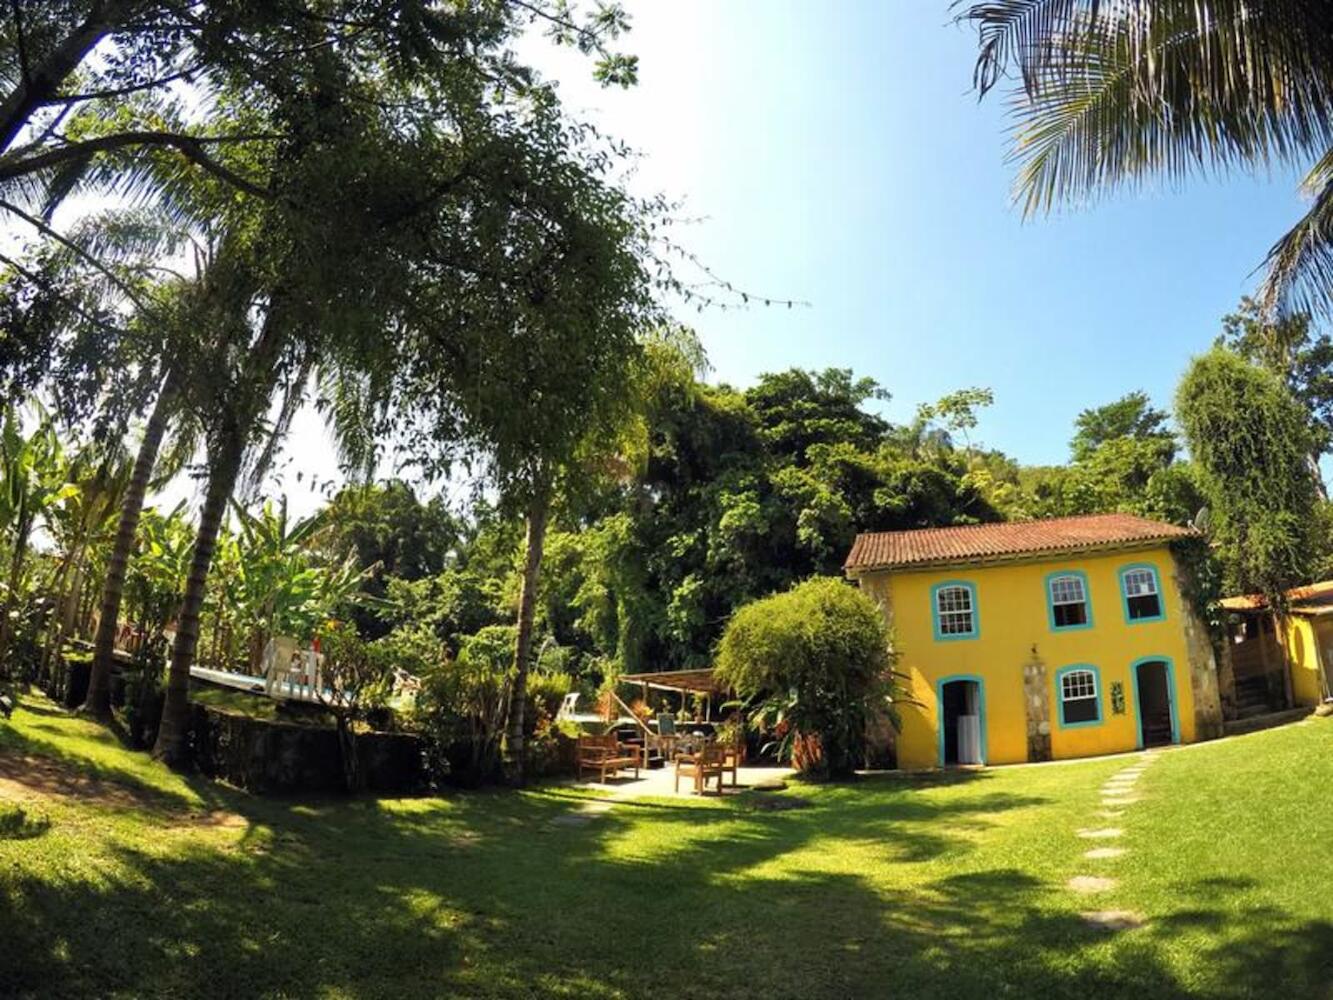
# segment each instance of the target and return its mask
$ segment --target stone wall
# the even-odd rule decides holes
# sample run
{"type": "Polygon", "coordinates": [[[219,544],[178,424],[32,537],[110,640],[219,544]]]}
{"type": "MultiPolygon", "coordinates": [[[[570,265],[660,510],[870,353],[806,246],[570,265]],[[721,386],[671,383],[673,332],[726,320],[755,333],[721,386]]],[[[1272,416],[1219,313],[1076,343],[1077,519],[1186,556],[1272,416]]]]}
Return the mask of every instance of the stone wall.
{"type": "MultiPolygon", "coordinates": [[[[345,789],[337,735],[335,729],[256,719],[197,704],[193,706],[192,747],[197,767],[206,775],[258,794],[339,793],[345,789]]],[[[367,791],[409,795],[424,790],[428,784],[420,738],[406,733],[365,733],[358,736],[358,751],[367,791]]]]}
{"type": "Polygon", "coordinates": [[[1026,709],[1028,760],[1033,762],[1050,760],[1052,755],[1051,743],[1050,692],[1045,664],[1038,656],[1034,647],[1031,659],[1023,668],[1024,690],[1024,703],[1026,709]]]}

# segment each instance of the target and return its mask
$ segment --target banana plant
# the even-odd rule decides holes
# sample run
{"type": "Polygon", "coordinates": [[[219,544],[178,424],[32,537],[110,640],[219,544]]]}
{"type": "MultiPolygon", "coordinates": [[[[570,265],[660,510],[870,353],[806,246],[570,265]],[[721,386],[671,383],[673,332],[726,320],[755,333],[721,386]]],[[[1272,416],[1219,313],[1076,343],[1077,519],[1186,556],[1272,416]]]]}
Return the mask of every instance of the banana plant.
{"type": "Polygon", "coordinates": [[[25,437],[18,413],[12,406],[5,409],[0,427],[0,533],[7,535],[10,545],[10,559],[0,612],[0,658],[9,656],[31,536],[39,522],[47,522],[58,507],[79,494],[79,487],[67,480],[68,465],[54,425],[44,410],[34,403],[32,407],[38,426],[25,437]]]}
{"type": "Polygon", "coordinates": [[[59,549],[60,556],[52,591],[55,602],[54,620],[48,623],[46,649],[43,657],[44,669],[50,672],[65,636],[76,628],[81,600],[96,547],[110,540],[132,469],[128,455],[120,448],[109,449],[93,445],[82,448],[70,459],[66,475],[78,488],[78,492],[49,512],[46,518],[49,533],[59,549]]]}
{"type": "Polygon", "coordinates": [[[177,605],[182,583],[188,570],[193,532],[185,513],[186,506],[183,501],[165,515],[152,508],[145,509],[140,520],[136,546],[127,569],[126,582],[126,602],[131,622],[135,623],[145,644],[151,644],[161,637],[177,605]]]}
{"type": "Polygon", "coordinates": [[[358,592],[363,581],[376,567],[360,568],[354,551],[340,563],[329,565],[321,562],[313,542],[327,520],[326,510],[296,521],[289,518],[285,499],[276,507],[267,501],[254,513],[237,504],[232,504],[237,520],[236,557],[228,586],[238,614],[236,623],[249,638],[250,669],[256,669],[267,639],[280,634],[309,637],[320,623],[337,614],[340,609],[362,597],[358,592]]]}

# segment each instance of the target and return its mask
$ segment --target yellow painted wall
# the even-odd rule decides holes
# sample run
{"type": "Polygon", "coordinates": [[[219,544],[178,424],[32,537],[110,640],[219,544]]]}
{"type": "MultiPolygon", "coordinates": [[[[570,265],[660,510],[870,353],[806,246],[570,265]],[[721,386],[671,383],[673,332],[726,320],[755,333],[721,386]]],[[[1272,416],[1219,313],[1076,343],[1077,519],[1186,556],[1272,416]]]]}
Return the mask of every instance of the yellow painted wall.
{"type": "Polygon", "coordinates": [[[951,675],[979,675],[984,683],[987,764],[1024,762],[1027,758],[1027,718],[1024,704],[1023,667],[1032,661],[1034,647],[1047,672],[1052,756],[1059,759],[1133,750],[1138,742],[1138,728],[1131,664],[1142,658],[1162,658],[1172,665],[1173,696],[1179,736],[1186,743],[1195,739],[1195,718],[1181,601],[1175,582],[1171,554],[1165,546],[1147,550],[1023,563],[867,574],[860,582],[887,609],[900,658],[897,668],[910,677],[911,697],[917,704],[902,709],[903,727],[898,742],[899,766],[906,768],[934,767],[939,763],[936,682],[951,675]],[[1060,726],[1056,673],[1065,666],[1087,663],[1099,668],[1102,723],[1068,730],[1060,726]],[[964,580],[976,586],[979,638],[939,641],[934,635],[931,587],[948,580],[964,580]],[[1081,570],[1087,577],[1093,627],[1059,632],[1051,629],[1046,592],[1046,576],[1059,570],[1081,570]],[[1162,621],[1127,623],[1117,571],[1133,563],[1149,563],[1157,569],[1166,616],[1162,621]],[[1112,712],[1111,683],[1123,683],[1127,710],[1121,716],[1112,712]]]}
{"type": "Polygon", "coordinates": [[[1318,637],[1315,623],[1310,619],[1289,614],[1286,618],[1286,625],[1284,637],[1291,676],[1293,698],[1296,704],[1306,706],[1317,706],[1322,700],[1322,688],[1319,675],[1320,661],[1317,645],[1318,637]]]}

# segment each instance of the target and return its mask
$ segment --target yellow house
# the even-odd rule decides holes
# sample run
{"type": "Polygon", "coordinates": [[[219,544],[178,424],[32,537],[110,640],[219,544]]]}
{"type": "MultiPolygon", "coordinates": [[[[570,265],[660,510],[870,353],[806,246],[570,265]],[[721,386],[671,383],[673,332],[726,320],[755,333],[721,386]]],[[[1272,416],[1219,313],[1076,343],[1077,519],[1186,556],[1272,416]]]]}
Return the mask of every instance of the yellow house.
{"type": "Polygon", "coordinates": [[[1232,619],[1230,641],[1226,646],[1221,667],[1223,700],[1238,719],[1292,707],[1313,707],[1333,698],[1333,581],[1322,581],[1286,592],[1286,607],[1280,615],[1272,612],[1262,595],[1247,595],[1226,598],[1219,603],[1232,619]]]}
{"type": "Polygon", "coordinates": [[[1110,514],[1034,521],[858,535],[844,571],[877,601],[889,620],[907,689],[896,753],[899,767],[918,768],[959,764],[997,764],[1090,756],[1215,737],[1222,724],[1216,669],[1206,629],[1182,590],[1183,573],[1170,544],[1191,534],[1190,530],[1129,515],[1110,514]]]}

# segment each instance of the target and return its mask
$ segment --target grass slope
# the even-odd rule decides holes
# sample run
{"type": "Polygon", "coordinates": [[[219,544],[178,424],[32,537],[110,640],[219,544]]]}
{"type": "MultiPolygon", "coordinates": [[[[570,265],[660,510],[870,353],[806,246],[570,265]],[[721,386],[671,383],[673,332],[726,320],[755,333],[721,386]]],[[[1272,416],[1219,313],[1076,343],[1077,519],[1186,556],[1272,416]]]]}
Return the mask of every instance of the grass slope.
{"type": "Polygon", "coordinates": [[[1326,880],[1333,849],[1333,721],[1323,720],[1161,756],[1138,783],[1143,798],[1124,817],[1126,857],[1090,863],[1075,831],[1095,823],[1101,784],[1124,760],[1002,770],[928,780],[885,777],[842,787],[799,787],[810,809],[754,813],[741,800],[627,802],[585,823],[566,821],[588,798],[562,787],[417,800],[268,802],[173,774],[118,746],[104,730],[32,697],[0,732],[0,802],[19,799],[28,818],[0,823],[0,996],[114,996],[849,997],[1333,997],[1333,905],[1326,880]],[[1149,917],[1147,927],[1115,935],[1089,928],[1077,915],[1088,908],[1131,908],[1149,917]],[[1077,874],[1116,875],[1120,885],[1097,897],[1076,897],[1064,883],[1077,874]]]}

